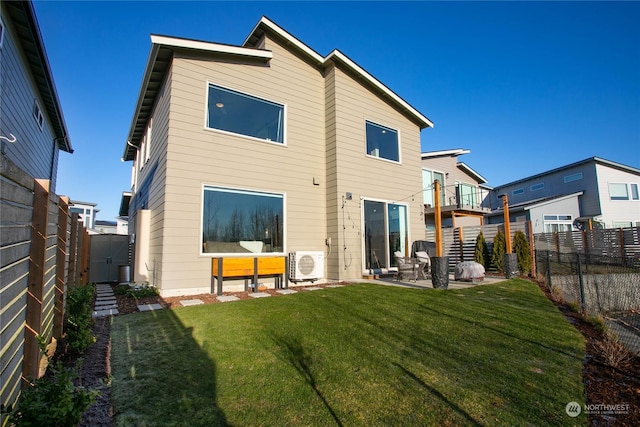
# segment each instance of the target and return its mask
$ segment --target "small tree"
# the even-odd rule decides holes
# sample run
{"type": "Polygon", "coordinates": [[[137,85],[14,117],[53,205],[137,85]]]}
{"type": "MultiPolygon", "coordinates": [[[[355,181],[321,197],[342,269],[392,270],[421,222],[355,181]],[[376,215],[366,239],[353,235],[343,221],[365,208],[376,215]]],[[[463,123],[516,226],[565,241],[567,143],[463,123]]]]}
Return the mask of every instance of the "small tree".
{"type": "Polygon", "coordinates": [[[482,264],[485,267],[485,271],[489,266],[491,261],[489,252],[488,247],[486,241],[482,232],[477,235],[476,241],[474,259],[475,262],[482,264]]]}
{"type": "Polygon", "coordinates": [[[529,244],[525,235],[524,232],[517,230],[514,235],[514,250],[517,255],[518,268],[521,273],[528,274],[530,273],[532,264],[532,258],[529,244]]]}
{"type": "Polygon", "coordinates": [[[506,243],[505,236],[501,229],[498,229],[493,241],[492,256],[492,262],[493,264],[499,272],[503,272],[503,259],[506,252],[506,243]]]}

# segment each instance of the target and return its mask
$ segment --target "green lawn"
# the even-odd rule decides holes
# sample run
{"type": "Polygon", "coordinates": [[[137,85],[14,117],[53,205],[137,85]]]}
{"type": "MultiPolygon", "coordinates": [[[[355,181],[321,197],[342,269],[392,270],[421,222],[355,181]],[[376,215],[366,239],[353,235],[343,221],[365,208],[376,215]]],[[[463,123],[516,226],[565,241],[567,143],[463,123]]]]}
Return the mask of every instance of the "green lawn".
{"type": "Polygon", "coordinates": [[[570,419],[564,410],[569,401],[585,402],[581,372],[584,353],[584,340],[534,284],[520,279],[462,290],[419,290],[363,284],[254,300],[134,314],[114,318],[111,333],[112,398],[116,426],[182,425],[187,426],[233,425],[238,426],[421,425],[586,425],[585,414],[570,419]]]}

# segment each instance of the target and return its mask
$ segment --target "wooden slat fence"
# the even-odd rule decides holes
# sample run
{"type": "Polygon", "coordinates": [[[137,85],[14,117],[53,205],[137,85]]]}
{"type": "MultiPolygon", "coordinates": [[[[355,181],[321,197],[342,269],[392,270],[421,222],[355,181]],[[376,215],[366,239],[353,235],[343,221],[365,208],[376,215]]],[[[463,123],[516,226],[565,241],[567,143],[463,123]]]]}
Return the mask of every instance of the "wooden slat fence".
{"type": "MultiPolygon", "coordinates": [[[[0,403],[5,407],[16,403],[22,386],[27,380],[40,377],[44,373],[40,366],[41,356],[36,336],[42,336],[52,349],[63,333],[64,299],[67,287],[86,284],[88,260],[88,235],[77,214],[69,215],[68,198],[58,196],[49,191],[49,181],[32,178],[2,154],[0,160],[0,382],[0,403]]],[[[6,417],[1,416],[0,425],[6,425],[6,417]]]]}
{"type": "Polygon", "coordinates": [[[591,255],[610,257],[617,257],[631,259],[636,259],[640,258],[640,227],[630,227],[626,228],[583,230],[579,230],[567,232],[542,233],[534,235],[534,241],[535,249],[540,250],[545,250],[560,254],[573,253],[581,253],[591,255]]]}
{"type": "MultiPolygon", "coordinates": [[[[499,229],[504,233],[504,228],[503,224],[487,224],[482,226],[472,226],[466,227],[446,228],[442,230],[443,242],[443,255],[449,257],[449,265],[450,269],[454,269],[456,264],[463,261],[474,261],[476,238],[482,230],[490,252],[491,253],[493,245],[493,240],[499,229]]],[[[524,232],[530,242],[530,236],[531,234],[529,222],[515,222],[510,224],[510,232],[512,240],[517,230],[524,232]]],[[[435,242],[435,230],[427,230],[425,240],[435,242]]],[[[494,269],[492,265],[486,269],[494,269]]]]}

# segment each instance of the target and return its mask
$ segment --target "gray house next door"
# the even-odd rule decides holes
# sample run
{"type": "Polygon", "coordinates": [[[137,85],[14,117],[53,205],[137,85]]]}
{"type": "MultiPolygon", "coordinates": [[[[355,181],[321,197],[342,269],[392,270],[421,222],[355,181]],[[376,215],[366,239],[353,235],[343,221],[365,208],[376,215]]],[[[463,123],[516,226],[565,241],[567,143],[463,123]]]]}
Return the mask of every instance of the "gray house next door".
{"type": "Polygon", "coordinates": [[[114,282],[119,281],[119,267],[125,265],[130,265],[129,252],[129,238],[127,235],[105,234],[107,235],[94,235],[90,236],[90,254],[89,281],[93,283],[114,282]]]}

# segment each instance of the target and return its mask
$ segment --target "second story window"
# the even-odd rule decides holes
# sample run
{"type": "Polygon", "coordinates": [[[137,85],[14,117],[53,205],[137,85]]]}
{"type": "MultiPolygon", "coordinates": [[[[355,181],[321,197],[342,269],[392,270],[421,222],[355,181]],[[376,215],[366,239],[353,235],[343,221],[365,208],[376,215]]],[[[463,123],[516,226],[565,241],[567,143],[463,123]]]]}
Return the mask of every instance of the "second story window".
{"type": "Polygon", "coordinates": [[[215,85],[209,84],[208,90],[207,117],[206,124],[207,128],[233,133],[276,143],[285,144],[285,106],[277,103],[215,85]]]}
{"type": "Polygon", "coordinates": [[[40,130],[44,129],[43,128],[44,122],[44,117],[40,107],[37,101],[34,101],[33,112],[33,116],[40,130]]]}
{"type": "Polygon", "coordinates": [[[397,162],[400,162],[399,153],[398,132],[390,128],[376,124],[366,120],[366,151],[367,155],[397,162]]]}

